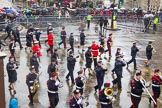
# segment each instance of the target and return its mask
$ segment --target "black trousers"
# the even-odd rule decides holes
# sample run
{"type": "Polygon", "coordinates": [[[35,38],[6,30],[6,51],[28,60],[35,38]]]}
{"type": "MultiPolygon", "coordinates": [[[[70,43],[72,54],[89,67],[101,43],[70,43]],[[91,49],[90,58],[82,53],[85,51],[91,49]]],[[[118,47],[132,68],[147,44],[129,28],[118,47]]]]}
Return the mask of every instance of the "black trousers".
{"type": "Polygon", "coordinates": [[[69,72],[66,77],[68,79],[70,76],[71,78],[72,83],[74,83],[74,78],[73,73],[74,69],[72,69],[68,68],[69,72]]]}
{"type": "Polygon", "coordinates": [[[93,58],[94,62],[94,70],[96,68],[97,64],[97,57],[95,57],[93,58]]]}
{"type": "Polygon", "coordinates": [[[132,59],[126,64],[129,64],[133,62],[134,62],[134,69],[136,69],[136,58],[132,56],[132,59]]]}
{"type": "Polygon", "coordinates": [[[103,85],[104,80],[104,76],[103,78],[99,77],[98,79],[97,77],[97,86],[96,84],[95,89],[97,89],[101,90],[102,85],[103,85]]]}
{"type": "Polygon", "coordinates": [[[33,94],[31,91],[30,87],[28,86],[29,93],[28,98],[29,96],[30,103],[33,103],[33,99],[37,91],[36,90],[33,94]]]}
{"type": "Polygon", "coordinates": [[[119,75],[117,75],[117,78],[112,81],[114,85],[115,84],[117,83],[119,89],[123,88],[122,87],[121,80],[121,76],[119,75]]]}
{"type": "MultiPolygon", "coordinates": [[[[152,87],[153,93],[153,97],[157,104],[157,98],[159,98],[161,92],[160,87],[152,87]]],[[[156,106],[155,103],[154,106],[156,106]]]]}
{"type": "Polygon", "coordinates": [[[87,20],[87,27],[89,30],[90,24],[90,20],[87,20]]]}
{"type": "Polygon", "coordinates": [[[4,42],[7,38],[10,38],[11,41],[11,32],[7,32],[7,36],[4,38],[4,42]]]}
{"type": "Polygon", "coordinates": [[[157,31],[157,25],[155,24],[153,24],[153,31],[157,31]]]}
{"type": "Polygon", "coordinates": [[[58,93],[52,94],[53,93],[48,93],[48,95],[50,103],[50,108],[56,108],[57,105],[59,101],[59,98],[58,93]]]}
{"type": "Polygon", "coordinates": [[[139,104],[141,100],[141,97],[135,97],[131,95],[131,98],[132,104],[130,108],[138,108],[139,104]]]}
{"type": "Polygon", "coordinates": [[[71,49],[74,53],[74,47],[73,43],[70,43],[70,49],[69,47],[68,51],[71,49]]]}
{"type": "Polygon", "coordinates": [[[21,49],[22,47],[22,45],[20,39],[18,39],[14,42],[16,43],[17,41],[21,49]]]}
{"type": "Polygon", "coordinates": [[[50,45],[48,49],[47,50],[48,53],[50,50],[51,56],[53,53],[53,45],[50,45]]]}

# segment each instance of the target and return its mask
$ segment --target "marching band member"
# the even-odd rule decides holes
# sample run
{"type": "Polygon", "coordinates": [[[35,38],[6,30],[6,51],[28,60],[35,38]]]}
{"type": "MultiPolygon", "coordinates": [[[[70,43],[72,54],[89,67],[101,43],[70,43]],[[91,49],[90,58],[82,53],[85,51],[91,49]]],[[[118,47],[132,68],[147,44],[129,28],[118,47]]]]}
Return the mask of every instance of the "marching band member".
{"type": "Polygon", "coordinates": [[[12,38],[10,43],[9,44],[9,49],[12,57],[13,55],[15,58],[15,48],[16,46],[14,38],[12,38]]]}
{"type": "Polygon", "coordinates": [[[53,73],[52,78],[50,78],[47,82],[48,91],[48,95],[50,103],[50,107],[48,108],[56,108],[57,105],[59,101],[58,89],[60,84],[60,81],[58,79],[58,73],[54,72],[56,73],[53,73]]]}
{"type": "Polygon", "coordinates": [[[74,57],[74,53],[75,52],[71,51],[70,50],[69,55],[67,58],[67,67],[69,72],[66,76],[66,80],[69,80],[69,77],[71,77],[72,84],[75,84],[74,79],[73,73],[76,61],[76,58],[74,57]]]}
{"type": "Polygon", "coordinates": [[[32,91],[34,88],[34,83],[37,83],[35,82],[37,78],[36,70],[35,72],[35,68],[33,65],[30,69],[30,73],[26,76],[26,83],[28,87],[29,93],[28,97],[30,101],[29,105],[33,105],[31,106],[35,105],[33,103],[33,99],[37,91],[37,90],[32,91]]]}
{"type": "Polygon", "coordinates": [[[47,51],[47,55],[50,50],[51,56],[53,54],[53,50],[54,40],[53,31],[49,31],[48,39],[48,43],[49,47],[46,51],[47,51]]]}
{"type": "MultiPolygon", "coordinates": [[[[34,42],[33,38],[33,34],[34,30],[33,25],[29,25],[29,27],[26,34],[26,46],[25,50],[27,50],[28,46],[30,48],[32,47],[32,40],[34,42]]],[[[30,49],[30,50],[31,50],[32,49],[30,49]]]]}
{"type": "Polygon", "coordinates": [[[142,78],[142,72],[138,70],[137,70],[135,78],[131,81],[131,98],[132,104],[130,108],[138,108],[139,104],[141,100],[141,96],[143,91],[143,87],[142,83],[144,82],[141,82],[142,78]]]}
{"type": "Polygon", "coordinates": [[[18,69],[18,67],[15,61],[13,56],[10,56],[9,58],[9,62],[7,64],[6,68],[8,75],[8,80],[10,84],[9,85],[9,90],[11,94],[11,95],[16,94],[15,85],[16,80],[17,82],[17,74],[16,69],[18,69]]]}
{"type": "Polygon", "coordinates": [[[36,72],[39,73],[39,63],[37,57],[37,53],[35,52],[33,52],[33,54],[31,58],[30,59],[30,65],[31,67],[34,66],[36,72]]]}
{"type": "Polygon", "coordinates": [[[115,71],[115,73],[117,77],[117,78],[112,81],[113,83],[113,85],[117,83],[118,87],[118,89],[122,89],[121,78],[122,78],[123,68],[123,67],[127,64],[122,61],[120,56],[117,56],[116,59],[114,69],[112,70],[113,74],[115,71]]]}
{"type": "Polygon", "coordinates": [[[83,93],[83,87],[85,82],[83,81],[85,80],[83,76],[83,71],[81,70],[82,71],[78,71],[78,76],[75,80],[76,86],[76,90],[77,88],[80,92],[82,96],[83,93]]]}
{"type": "Polygon", "coordinates": [[[74,93],[73,91],[74,95],[69,101],[70,108],[83,108],[82,101],[83,99],[81,94],[79,90],[78,89],[74,90],[74,93]]]}
{"type": "Polygon", "coordinates": [[[51,62],[54,58],[56,61],[57,66],[58,64],[58,62],[59,56],[57,51],[59,50],[55,49],[54,48],[54,52],[51,56],[51,62]]]}
{"type": "Polygon", "coordinates": [[[127,70],[128,68],[130,63],[134,62],[134,69],[136,70],[137,69],[136,64],[136,57],[137,53],[139,50],[140,49],[136,46],[136,42],[134,42],[132,47],[131,48],[131,53],[132,59],[128,62],[127,63],[127,70]]]}
{"type": "Polygon", "coordinates": [[[94,70],[96,68],[97,64],[97,59],[99,47],[94,40],[93,42],[92,40],[92,45],[91,46],[92,52],[94,63],[94,70]]]}
{"type": "Polygon", "coordinates": [[[110,88],[110,82],[106,83],[104,83],[104,87],[103,90],[100,91],[99,95],[99,99],[101,106],[101,108],[114,108],[112,107],[112,103],[115,99],[113,96],[113,90],[114,89],[110,88]],[[110,91],[106,91],[106,89],[108,90],[110,91]]]}
{"type": "Polygon", "coordinates": [[[148,45],[146,48],[146,55],[147,59],[145,63],[147,67],[149,65],[151,58],[152,60],[152,55],[153,51],[155,51],[152,45],[152,41],[150,41],[149,40],[148,45]]]}
{"type": "Polygon", "coordinates": [[[40,41],[36,41],[35,40],[34,45],[32,48],[32,52],[36,52],[37,54],[37,56],[40,62],[40,56],[42,56],[40,49],[39,42],[40,41]]]}
{"type": "Polygon", "coordinates": [[[104,36],[102,35],[99,41],[100,41],[100,45],[99,49],[100,55],[99,54],[100,60],[102,60],[102,57],[101,57],[104,52],[105,43],[104,40],[104,36]]]}
{"type": "Polygon", "coordinates": [[[41,32],[39,29],[40,28],[35,28],[35,34],[36,42],[37,40],[41,49],[40,37],[42,33],[41,32]]]}
{"type": "Polygon", "coordinates": [[[52,59],[51,62],[51,63],[52,64],[48,65],[48,68],[49,80],[52,76],[56,71],[56,67],[57,63],[56,65],[57,60],[56,59],[52,59]]]}
{"type": "MultiPolygon", "coordinates": [[[[160,87],[161,84],[162,86],[162,75],[161,77],[160,73],[161,75],[160,68],[156,68],[158,69],[155,69],[154,74],[152,77],[152,85],[153,97],[156,103],[157,103],[157,98],[159,98],[161,92],[160,87]]],[[[157,106],[154,102],[154,108],[157,108],[157,106]]],[[[149,102],[151,103],[151,98],[149,98],[149,102]]]]}
{"type": "Polygon", "coordinates": [[[84,71],[85,72],[87,68],[89,72],[89,75],[92,75],[91,70],[92,72],[91,64],[92,66],[93,59],[92,54],[91,47],[88,47],[88,49],[85,54],[86,62],[86,67],[84,71]]]}
{"type": "Polygon", "coordinates": [[[107,40],[107,47],[108,49],[104,52],[107,52],[108,50],[109,54],[109,58],[111,58],[112,54],[111,56],[111,48],[113,40],[112,39],[112,33],[110,33],[107,40]]]}
{"type": "Polygon", "coordinates": [[[102,66],[102,62],[100,61],[98,61],[98,65],[96,67],[96,71],[97,85],[93,88],[95,88],[95,92],[97,92],[97,89],[100,91],[104,81],[105,71],[107,71],[107,69],[104,69],[102,66]]]}

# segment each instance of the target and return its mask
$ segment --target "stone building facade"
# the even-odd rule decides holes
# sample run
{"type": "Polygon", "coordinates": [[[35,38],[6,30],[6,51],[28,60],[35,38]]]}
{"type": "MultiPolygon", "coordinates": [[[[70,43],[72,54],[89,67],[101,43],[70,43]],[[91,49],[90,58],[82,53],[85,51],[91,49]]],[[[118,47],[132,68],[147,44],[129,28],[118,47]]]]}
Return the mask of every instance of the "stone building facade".
{"type": "MultiPolygon", "coordinates": [[[[149,0],[135,0],[137,1],[131,0],[124,0],[124,7],[130,8],[137,7],[141,7],[146,10],[148,9],[148,2],[149,0]]],[[[157,10],[162,9],[162,0],[150,0],[150,3],[149,9],[152,10],[157,10]]]]}

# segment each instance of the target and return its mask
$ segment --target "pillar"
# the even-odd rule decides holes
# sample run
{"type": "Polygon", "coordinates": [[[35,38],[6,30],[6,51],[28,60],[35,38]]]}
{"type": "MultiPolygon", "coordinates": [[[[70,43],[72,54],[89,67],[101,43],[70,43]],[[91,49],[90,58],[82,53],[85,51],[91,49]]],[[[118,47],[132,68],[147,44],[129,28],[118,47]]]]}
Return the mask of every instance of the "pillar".
{"type": "Polygon", "coordinates": [[[6,108],[5,101],[5,91],[4,78],[4,64],[3,60],[6,56],[7,55],[1,52],[0,53],[0,86],[1,84],[0,88],[1,92],[0,90],[0,104],[1,108],[6,108]]]}

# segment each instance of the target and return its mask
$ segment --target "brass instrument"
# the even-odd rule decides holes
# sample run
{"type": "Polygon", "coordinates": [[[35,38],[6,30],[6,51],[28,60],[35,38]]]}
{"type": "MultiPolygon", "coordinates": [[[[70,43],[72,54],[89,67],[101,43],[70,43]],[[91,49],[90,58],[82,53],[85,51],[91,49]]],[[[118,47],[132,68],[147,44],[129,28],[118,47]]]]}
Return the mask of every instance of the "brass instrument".
{"type": "Polygon", "coordinates": [[[142,76],[141,77],[140,81],[142,85],[150,97],[154,103],[154,104],[158,104],[156,102],[150,93],[145,85],[146,81],[142,76]]]}
{"type": "Polygon", "coordinates": [[[38,81],[34,81],[34,83],[32,89],[31,88],[31,93],[35,93],[38,89],[40,86],[38,81]]]}
{"type": "Polygon", "coordinates": [[[107,96],[113,96],[113,92],[114,92],[112,88],[107,88],[104,90],[104,94],[107,96]]]}
{"type": "Polygon", "coordinates": [[[42,73],[41,71],[41,73],[37,75],[36,80],[35,78],[34,83],[32,87],[31,88],[31,93],[35,93],[38,89],[40,86],[39,81],[39,77],[42,73]]]}

